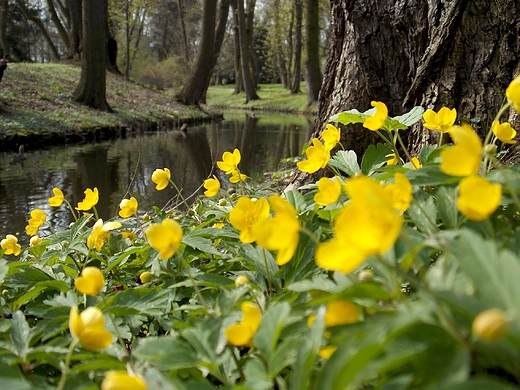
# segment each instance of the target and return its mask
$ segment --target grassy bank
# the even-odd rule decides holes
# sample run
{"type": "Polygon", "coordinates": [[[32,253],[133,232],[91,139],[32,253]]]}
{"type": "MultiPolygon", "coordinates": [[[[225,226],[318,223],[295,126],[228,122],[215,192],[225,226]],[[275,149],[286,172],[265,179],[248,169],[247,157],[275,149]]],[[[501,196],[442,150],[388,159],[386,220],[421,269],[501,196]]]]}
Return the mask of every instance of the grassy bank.
{"type": "Polygon", "coordinates": [[[72,142],[84,139],[115,136],[120,132],[156,128],[162,126],[177,125],[183,121],[192,122],[207,120],[216,115],[213,111],[183,106],[172,99],[172,94],[159,91],[129,82],[111,73],[107,73],[107,101],[115,113],[100,112],[74,102],[72,96],[80,77],[80,67],[75,65],[57,64],[33,64],[11,63],[6,71],[0,85],[0,148],[10,148],[18,144],[72,142]]]}
{"type": "Polygon", "coordinates": [[[316,105],[307,108],[306,83],[302,83],[301,88],[302,92],[298,94],[292,94],[280,84],[260,84],[257,93],[261,99],[245,103],[246,98],[244,93],[234,94],[234,85],[229,85],[213,86],[209,88],[207,98],[209,106],[219,108],[234,108],[252,110],[264,110],[269,111],[292,112],[316,113],[316,105]]]}

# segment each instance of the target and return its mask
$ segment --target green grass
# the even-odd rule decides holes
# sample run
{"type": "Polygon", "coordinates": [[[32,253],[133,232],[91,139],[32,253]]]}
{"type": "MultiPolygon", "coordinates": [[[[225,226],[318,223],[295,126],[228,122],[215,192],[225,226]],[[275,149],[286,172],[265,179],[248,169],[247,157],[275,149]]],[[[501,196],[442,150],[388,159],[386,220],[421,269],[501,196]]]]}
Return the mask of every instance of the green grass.
{"type": "Polygon", "coordinates": [[[211,106],[226,108],[230,107],[250,110],[252,109],[287,112],[307,112],[311,113],[316,111],[316,105],[307,108],[306,84],[302,82],[301,87],[302,92],[298,94],[292,94],[280,84],[260,84],[257,93],[261,99],[245,103],[246,97],[244,93],[234,94],[234,85],[213,86],[209,88],[207,96],[207,104],[211,106]]]}

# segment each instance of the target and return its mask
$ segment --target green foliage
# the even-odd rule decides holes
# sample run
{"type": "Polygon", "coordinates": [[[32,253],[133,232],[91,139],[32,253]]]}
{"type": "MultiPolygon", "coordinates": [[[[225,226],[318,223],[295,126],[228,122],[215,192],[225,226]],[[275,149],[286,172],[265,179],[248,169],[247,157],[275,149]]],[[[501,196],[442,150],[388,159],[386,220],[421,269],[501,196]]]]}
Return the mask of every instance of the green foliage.
{"type": "MultiPolygon", "coordinates": [[[[441,168],[442,150],[430,146],[419,155],[423,166],[415,170],[409,162],[390,166],[386,162],[396,143],[370,146],[359,161],[354,151],[338,151],[327,164],[347,191],[324,207],[317,204],[314,197],[320,190],[316,184],[283,193],[301,228],[293,256],[287,264],[278,264],[276,250],[267,250],[254,242],[242,242],[231,213],[241,197],[266,198],[276,192],[268,186],[237,183],[235,195],[221,192],[214,198],[199,198],[184,211],[155,209],[156,213],[150,217],[111,218],[125,227],[108,230],[100,250],[87,248],[87,239],[94,234],[92,214],[86,213],[67,230],[45,237],[36,245],[22,248],[19,256],[5,254],[10,249],[3,240],[0,255],[1,306],[0,333],[0,374],[8,387],[13,389],[68,388],[97,388],[108,370],[127,370],[142,377],[150,389],[412,389],[512,389],[520,383],[520,333],[518,303],[520,299],[519,224],[519,166],[503,166],[490,155],[484,157],[496,167],[488,173],[485,163],[480,175],[501,186],[503,194],[498,206],[484,221],[471,220],[460,211],[460,178],[446,175],[441,168]],[[401,175],[410,185],[410,203],[400,211],[403,221],[397,240],[383,253],[369,255],[349,274],[320,268],[315,261],[320,247],[336,235],[338,217],[356,201],[347,188],[359,175],[388,187],[401,175]],[[96,307],[104,313],[106,329],[114,336],[114,343],[97,352],[78,345],[69,328],[70,310],[77,306],[81,314],[87,307],[96,307]],[[162,260],[148,229],[167,219],[177,221],[183,235],[172,256],[162,260]],[[488,340],[472,327],[476,316],[490,308],[501,310],[508,325],[494,341],[488,340]],[[99,267],[106,280],[101,295],[83,296],[74,285],[85,266],[99,267]],[[251,332],[249,343],[233,343],[228,333],[236,325],[251,332]],[[262,312],[257,324],[244,309],[245,302],[262,312]],[[330,309],[338,302],[343,304],[341,313],[330,309]],[[122,237],[125,230],[130,230],[136,239],[122,237]],[[149,279],[139,279],[147,271],[149,279]]],[[[416,122],[423,110],[416,109],[390,122],[389,136],[416,122]]],[[[363,114],[352,111],[334,117],[341,122],[358,123],[363,114]]]]}

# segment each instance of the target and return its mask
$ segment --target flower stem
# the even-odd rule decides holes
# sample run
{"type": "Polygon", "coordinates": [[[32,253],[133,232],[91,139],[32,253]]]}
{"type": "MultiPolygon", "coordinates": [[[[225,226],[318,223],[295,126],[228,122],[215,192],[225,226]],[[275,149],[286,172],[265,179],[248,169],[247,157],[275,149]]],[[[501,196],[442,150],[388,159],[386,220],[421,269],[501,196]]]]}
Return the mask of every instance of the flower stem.
{"type": "Polygon", "coordinates": [[[264,262],[266,268],[266,272],[268,284],[268,295],[271,296],[271,294],[273,291],[269,268],[267,260],[266,251],[264,248],[263,252],[264,262]]]}
{"type": "Polygon", "coordinates": [[[181,190],[179,189],[175,183],[171,180],[169,180],[172,185],[173,185],[179,196],[182,202],[185,206],[188,211],[189,207],[189,206],[186,201],[182,194],[181,190]]]}
{"type": "Polygon", "coordinates": [[[62,373],[59,384],[58,385],[57,390],[63,390],[66,382],[70,366],[70,362],[72,354],[75,348],[79,341],[79,339],[75,338],[74,338],[71,343],[68,350],[62,371],[62,373]]]}

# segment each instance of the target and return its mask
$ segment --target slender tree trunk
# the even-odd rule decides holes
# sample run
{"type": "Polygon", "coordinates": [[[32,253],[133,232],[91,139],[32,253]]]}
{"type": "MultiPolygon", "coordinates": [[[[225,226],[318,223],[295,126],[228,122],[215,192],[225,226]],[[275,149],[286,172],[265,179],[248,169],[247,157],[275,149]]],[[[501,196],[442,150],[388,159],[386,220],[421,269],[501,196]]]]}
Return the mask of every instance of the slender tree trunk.
{"type": "Polygon", "coordinates": [[[279,52],[277,55],[277,60],[281,82],[282,86],[287,89],[289,88],[289,82],[287,73],[287,69],[284,57],[283,58],[283,53],[279,52]]]}
{"type": "Polygon", "coordinates": [[[32,15],[26,7],[23,0],[16,0],[17,5],[25,17],[29,20],[36,24],[43,36],[48,45],[51,52],[51,56],[53,60],[57,60],[60,56],[45,27],[42,22],[39,18],[32,15]]]}
{"type": "Polygon", "coordinates": [[[190,63],[189,49],[187,35],[185,25],[183,8],[181,5],[181,0],[177,0],[177,4],[179,13],[180,24],[181,28],[181,32],[183,41],[184,57],[186,68],[188,68],[190,63]]]}
{"type": "Polygon", "coordinates": [[[246,0],[245,19],[247,46],[248,51],[249,63],[251,74],[251,78],[255,91],[257,88],[257,76],[258,72],[253,45],[254,21],[254,12],[256,4],[256,0],[246,0]]]}
{"type": "Polygon", "coordinates": [[[236,8],[238,12],[239,32],[241,68],[246,96],[246,103],[252,100],[258,100],[259,98],[256,93],[252,79],[250,66],[249,61],[250,60],[249,51],[247,44],[247,39],[245,17],[244,5],[243,0],[236,0],[237,6],[236,8]]]}
{"type": "Polygon", "coordinates": [[[63,25],[58,15],[54,6],[53,0],[46,0],[48,11],[51,19],[57,31],[59,36],[63,43],[66,48],[66,52],[69,52],[70,42],[68,34],[66,29],[63,25]]]}
{"type": "Polygon", "coordinates": [[[308,101],[309,106],[318,100],[318,98],[322,82],[322,76],[320,68],[319,37],[320,32],[319,27],[319,0],[307,0],[306,29],[306,49],[307,53],[306,68],[306,78],[308,101]]]}
{"type": "Polygon", "coordinates": [[[234,44],[234,58],[235,80],[235,85],[234,94],[238,94],[244,91],[244,86],[242,73],[241,66],[240,42],[239,33],[238,12],[236,8],[236,1],[232,1],[233,17],[233,22],[234,44]]]}
{"type": "Polygon", "coordinates": [[[70,17],[69,32],[69,52],[67,53],[67,57],[76,59],[77,61],[80,57],[80,46],[82,38],[82,5],[81,0],[69,0],[69,13],[70,17]]]}
{"type": "Polygon", "coordinates": [[[295,35],[295,55],[294,72],[291,93],[294,94],[300,93],[301,63],[302,39],[302,26],[303,4],[302,0],[295,0],[295,14],[296,18],[295,35]]]}
{"type": "Polygon", "coordinates": [[[201,41],[198,56],[192,72],[186,84],[176,97],[177,100],[187,105],[196,105],[200,102],[207,84],[206,78],[211,78],[212,66],[211,62],[208,58],[208,53],[213,53],[214,48],[217,0],[204,0],[204,9],[203,13],[201,41]]]}
{"type": "Polygon", "coordinates": [[[10,50],[9,44],[7,38],[7,22],[8,4],[8,0],[0,0],[0,43],[2,51],[1,59],[7,54],[9,54],[10,50]]]}
{"type": "Polygon", "coordinates": [[[106,0],[83,0],[83,50],[81,72],[81,77],[78,85],[74,93],[74,100],[80,103],[99,110],[111,112],[112,111],[106,100],[106,76],[107,54],[107,4],[106,0]]]}
{"type": "Polygon", "coordinates": [[[125,3],[125,31],[125,58],[126,58],[124,74],[126,79],[129,80],[130,64],[130,44],[131,40],[130,25],[130,17],[129,0],[126,0],[125,3]]]}

